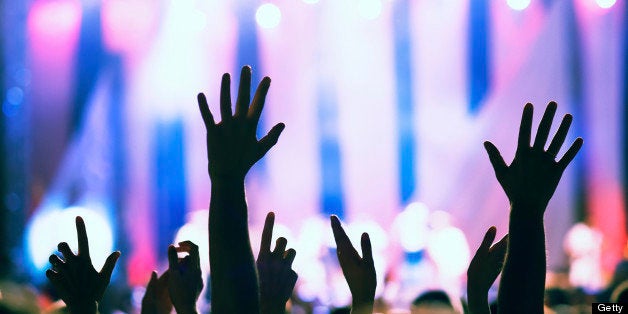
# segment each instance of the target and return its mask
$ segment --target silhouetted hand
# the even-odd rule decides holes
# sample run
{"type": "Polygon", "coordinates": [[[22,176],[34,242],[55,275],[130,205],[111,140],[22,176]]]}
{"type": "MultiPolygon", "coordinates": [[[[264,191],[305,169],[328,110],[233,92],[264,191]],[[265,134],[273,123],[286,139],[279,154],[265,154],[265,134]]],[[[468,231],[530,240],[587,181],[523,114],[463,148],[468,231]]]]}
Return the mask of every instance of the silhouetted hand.
{"type": "Polygon", "coordinates": [[[334,237],[337,247],[337,257],[345,278],[348,284],[353,298],[352,305],[352,313],[372,313],[376,287],[376,275],[372,253],[371,243],[367,233],[363,233],[361,239],[362,257],[358,254],[341,225],[337,216],[333,215],[330,218],[334,237]]]}
{"type": "Polygon", "coordinates": [[[153,271],[149,282],[146,288],[145,294],[142,300],[142,308],[141,310],[142,314],[170,314],[173,307],[169,294],[168,287],[168,282],[169,272],[167,271],[158,278],[157,272],[153,271]]]}
{"type": "Polygon", "coordinates": [[[271,147],[275,145],[285,125],[281,123],[274,126],[267,135],[258,141],[256,137],[256,130],[271,81],[269,77],[264,77],[260,83],[249,107],[251,82],[251,68],[245,65],[242,69],[238,94],[235,110],[235,114],[232,115],[230,89],[230,76],[227,72],[222,77],[220,102],[221,122],[216,124],[210,111],[204,94],[200,93],[198,99],[200,110],[206,127],[208,156],[209,164],[208,169],[211,180],[222,178],[242,180],[250,168],[269,151],[271,147]]]}
{"type": "Polygon", "coordinates": [[[488,303],[488,291],[501,271],[504,263],[508,242],[508,235],[505,236],[498,242],[491,247],[496,235],[496,227],[491,227],[487,231],[481,244],[470,263],[467,273],[468,278],[467,289],[469,307],[471,314],[490,314],[488,303]]]}
{"type": "Polygon", "coordinates": [[[110,278],[121,252],[114,252],[109,256],[100,272],[95,271],[90,258],[88,240],[84,221],[79,215],[76,219],[76,225],[79,250],[77,255],[74,254],[66,242],[59,243],[58,248],[63,257],[63,260],[54,254],[50,256],[49,260],[53,267],[46,271],[46,275],[67,306],[71,313],[96,313],[97,309],[97,303],[101,300],[106,289],[110,281],[110,278]]]}
{"type": "Polygon", "coordinates": [[[533,146],[530,148],[531,129],[533,114],[533,104],[527,104],[524,108],[522,116],[516,153],[513,162],[507,166],[498,150],[492,143],[487,141],[484,145],[494,169],[497,179],[503,188],[511,203],[525,204],[529,210],[534,210],[533,214],[538,214],[542,215],[558,184],[564,170],[573,159],[581,147],[583,142],[582,138],[577,138],[561,159],[556,162],[556,157],[564,142],[573,117],[569,114],[565,115],[556,134],[546,151],[545,147],[557,106],[555,102],[550,102],[539,125],[533,146]]]}
{"type": "Polygon", "coordinates": [[[179,248],[172,245],[168,248],[168,258],[169,262],[168,291],[172,302],[178,314],[191,313],[196,313],[196,302],[201,292],[203,285],[198,246],[190,241],[179,242],[179,248]],[[189,254],[182,258],[178,258],[178,252],[185,252],[189,254]]]}
{"type": "Polygon", "coordinates": [[[272,234],[275,216],[273,212],[267,214],[262,235],[260,250],[256,263],[258,271],[260,288],[260,309],[262,314],[281,314],[285,313],[285,305],[291,295],[297,280],[298,276],[291,268],[293,262],[297,252],[293,249],[286,250],[287,240],[282,237],[277,239],[274,251],[271,251],[272,234]]]}

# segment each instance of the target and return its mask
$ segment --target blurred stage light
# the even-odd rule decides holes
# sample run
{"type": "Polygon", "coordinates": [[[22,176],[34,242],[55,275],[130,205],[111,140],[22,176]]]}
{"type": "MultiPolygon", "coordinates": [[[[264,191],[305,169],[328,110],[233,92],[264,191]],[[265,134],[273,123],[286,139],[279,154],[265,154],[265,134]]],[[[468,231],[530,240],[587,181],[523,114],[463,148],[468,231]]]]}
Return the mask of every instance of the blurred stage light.
{"type": "Polygon", "coordinates": [[[405,252],[417,252],[425,248],[428,231],[428,224],[429,210],[425,204],[417,202],[415,202],[408,205],[405,210],[398,214],[393,223],[394,228],[399,237],[399,241],[402,247],[405,252]]]}
{"type": "Polygon", "coordinates": [[[39,1],[35,2],[30,10],[29,22],[34,23],[33,26],[38,33],[50,36],[56,36],[64,34],[69,31],[78,29],[81,17],[81,5],[76,1],[67,0],[65,1],[39,1]]]}
{"type": "Polygon", "coordinates": [[[49,256],[57,251],[57,245],[61,242],[67,242],[76,254],[77,253],[78,245],[75,221],[76,216],[80,216],[84,219],[89,240],[90,254],[94,267],[98,270],[100,270],[109,254],[113,252],[113,233],[110,221],[96,210],[82,207],[72,207],[64,209],[48,208],[35,215],[27,227],[26,238],[29,256],[33,265],[38,273],[43,274],[43,271],[50,266],[48,260],[49,256]]]}
{"type": "Polygon", "coordinates": [[[508,6],[514,10],[520,11],[525,9],[530,5],[531,1],[532,0],[507,0],[507,2],[508,6]]]}
{"type": "Polygon", "coordinates": [[[358,5],[359,14],[364,18],[371,20],[377,18],[381,14],[382,8],[382,4],[381,0],[359,0],[358,5]]]}
{"type": "Polygon", "coordinates": [[[280,23],[281,19],[281,12],[279,8],[275,5],[270,3],[267,3],[262,5],[257,9],[256,14],[256,21],[261,27],[269,29],[274,28],[280,23]]]}
{"type": "Polygon", "coordinates": [[[605,9],[610,8],[616,3],[616,0],[596,0],[597,5],[600,7],[605,9]]]}
{"type": "MultiPolygon", "coordinates": [[[[191,241],[199,247],[200,264],[202,272],[205,274],[209,273],[209,262],[208,258],[209,254],[209,235],[207,226],[209,211],[207,210],[196,210],[198,211],[193,211],[187,214],[186,222],[177,232],[175,236],[174,245],[184,241],[191,241]]],[[[164,250],[167,248],[158,248],[164,250]]]]}
{"type": "Polygon", "coordinates": [[[319,2],[319,0],[304,0],[302,1],[308,4],[314,4],[319,2]]]}

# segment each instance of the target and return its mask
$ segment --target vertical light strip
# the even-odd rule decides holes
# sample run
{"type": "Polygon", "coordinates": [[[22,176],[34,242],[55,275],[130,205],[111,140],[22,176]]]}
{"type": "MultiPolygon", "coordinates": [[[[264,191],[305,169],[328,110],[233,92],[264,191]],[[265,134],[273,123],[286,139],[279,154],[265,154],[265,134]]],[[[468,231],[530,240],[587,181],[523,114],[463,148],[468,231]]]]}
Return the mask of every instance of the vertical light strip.
{"type": "Polygon", "coordinates": [[[409,0],[401,0],[394,3],[393,33],[394,37],[395,67],[397,111],[398,153],[399,191],[402,205],[408,203],[413,196],[416,188],[417,181],[415,176],[416,152],[417,148],[415,144],[414,111],[413,107],[415,102],[412,88],[414,84],[412,72],[413,68],[412,63],[412,57],[411,30],[409,20],[410,11],[409,0]]]}
{"type": "Polygon", "coordinates": [[[476,113],[480,109],[490,85],[490,26],[489,1],[485,0],[471,0],[469,12],[470,16],[469,21],[469,60],[469,112],[476,113]]]}

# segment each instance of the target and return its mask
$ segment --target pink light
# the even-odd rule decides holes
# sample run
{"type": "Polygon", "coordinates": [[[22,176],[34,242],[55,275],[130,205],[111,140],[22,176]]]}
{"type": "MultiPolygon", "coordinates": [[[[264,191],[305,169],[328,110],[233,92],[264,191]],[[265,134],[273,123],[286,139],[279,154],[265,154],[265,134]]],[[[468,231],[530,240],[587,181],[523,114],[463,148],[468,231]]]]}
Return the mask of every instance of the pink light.
{"type": "Polygon", "coordinates": [[[79,2],[74,0],[65,0],[45,1],[41,0],[34,3],[31,8],[28,17],[28,27],[31,40],[35,42],[42,42],[47,45],[54,45],[55,49],[68,47],[71,39],[77,36],[81,20],[81,7],[79,2]]]}
{"type": "Polygon", "coordinates": [[[597,0],[595,1],[600,8],[607,9],[612,7],[616,2],[616,0],[597,0]]]}
{"type": "Polygon", "coordinates": [[[114,51],[131,51],[148,46],[147,42],[155,32],[157,28],[159,6],[145,0],[132,0],[128,1],[118,0],[108,0],[103,2],[102,11],[102,23],[103,27],[104,41],[109,50],[114,51]]]}

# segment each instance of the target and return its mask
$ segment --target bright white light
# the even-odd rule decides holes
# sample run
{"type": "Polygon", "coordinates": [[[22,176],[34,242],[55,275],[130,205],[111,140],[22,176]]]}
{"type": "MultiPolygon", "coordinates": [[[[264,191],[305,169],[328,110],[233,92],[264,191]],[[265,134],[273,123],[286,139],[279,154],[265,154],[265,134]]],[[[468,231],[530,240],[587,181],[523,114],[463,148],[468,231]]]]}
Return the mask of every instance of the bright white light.
{"type": "Polygon", "coordinates": [[[532,0],[507,0],[507,2],[508,6],[514,10],[520,11],[525,9],[530,5],[531,1],[532,0]]]}
{"type": "Polygon", "coordinates": [[[276,27],[280,23],[281,19],[281,12],[277,6],[271,3],[267,3],[262,5],[257,9],[256,14],[256,20],[259,25],[264,28],[270,29],[276,27]]]}
{"type": "Polygon", "coordinates": [[[425,248],[428,231],[428,222],[429,210],[425,204],[416,202],[408,205],[405,210],[398,214],[394,221],[393,226],[397,233],[401,245],[406,252],[417,252],[425,248]]]}
{"type": "Polygon", "coordinates": [[[382,4],[381,0],[358,0],[358,9],[359,13],[363,18],[371,20],[377,18],[381,14],[382,8],[382,4]]]}
{"type": "Polygon", "coordinates": [[[427,250],[430,256],[435,263],[442,274],[448,276],[454,277],[462,275],[467,269],[470,258],[470,251],[465,237],[461,230],[454,227],[446,227],[430,233],[430,239],[427,250]]]}
{"type": "Polygon", "coordinates": [[[30,257],[34,266],[40,271],[42,271],[49,266],[48,257],[57,250],[58,243],[63,242],[67,242],[76,254],[78,245],[75,221],[76,216],[80,216],[84,219],[89,241],[90,255],[95,268],[99,271],[109,254],[113,252],[113,234],[110,221],[96,210],[79,207],[71,207],[66,209],[48,209],[35,216],[31,222],[27,232],[27,240],[30,257]]]}
{"type": "Polygon", "coordinates": [[[388,246],[388,238],[386,232],[375,221],[371,220],[360,221],[349,224],[347,228],[347,232],[350,238],[356,243],[356,247],[360,247],[361,236],[364,232],[368,233],[373,251],[384,251],[388,246]]]}
{"type": "MultiPolygon", "coordinates": [[[[208,219],[208,210],[197,210],[187,214],[186,222],[176,233],[174,241],[175,244],[185,241],[191,241],[199,247],[200,265],[204,274],[209,274],[209,262],[208,258],[209,254],[209,248],[207,223],[208,219]]],[[[161,250],[165,250],[167,248],[158,248],[161,250]]]]}
{"type": "Polygon", "coordinates": [[[596,4],[597,3],[599,7],[606,9],[607,9],[611,7],[616,3],[616,0],[596,0],[596,4]]]}
{"type": "Polygon", "coordinates": [[[319,2],[319,0],[304,0],[302,1],[308,4],[314,4],[319,2]]]}

